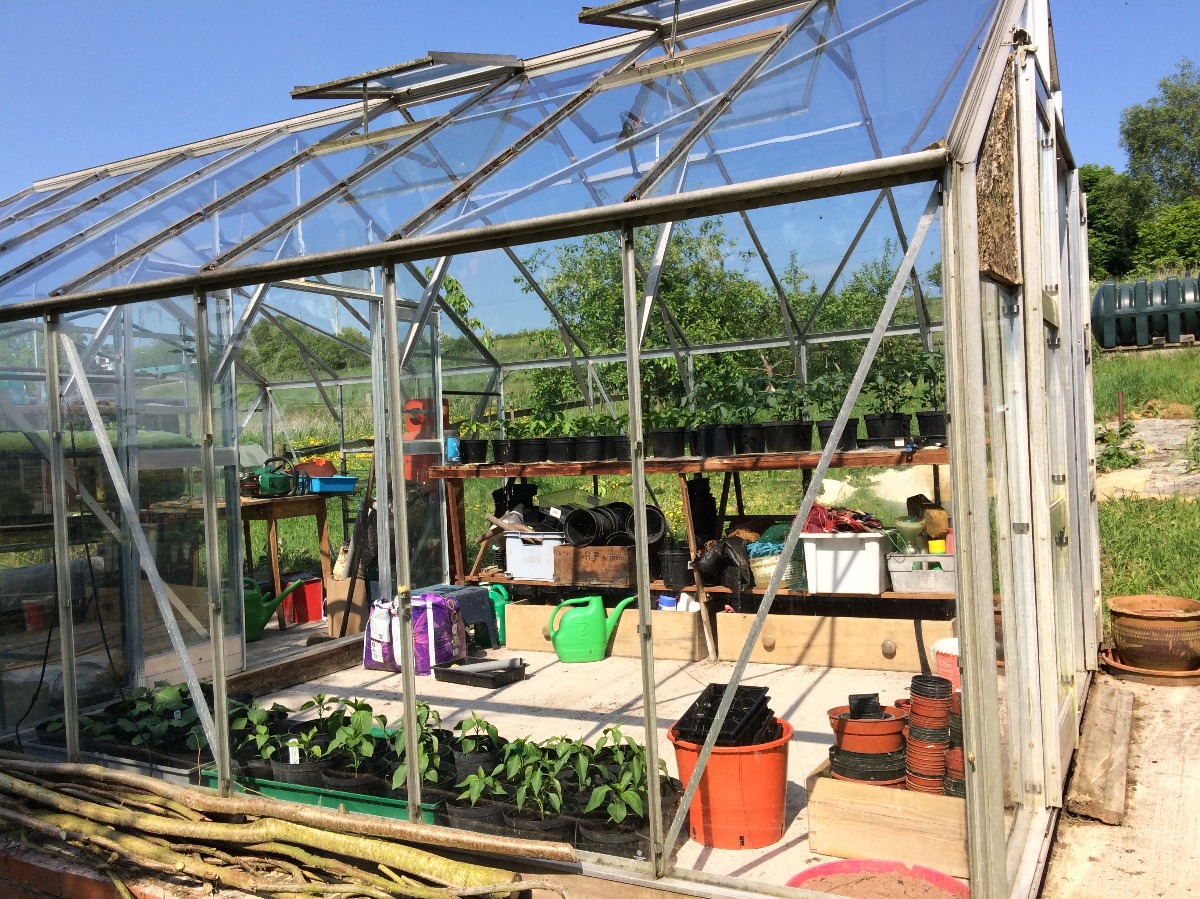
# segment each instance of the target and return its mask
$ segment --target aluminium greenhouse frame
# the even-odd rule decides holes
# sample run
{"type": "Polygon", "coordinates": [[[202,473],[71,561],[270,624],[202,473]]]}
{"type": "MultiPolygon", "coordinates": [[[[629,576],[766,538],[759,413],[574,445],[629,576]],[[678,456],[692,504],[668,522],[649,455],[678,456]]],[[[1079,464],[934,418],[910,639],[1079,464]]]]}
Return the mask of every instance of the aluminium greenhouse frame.
{"type": "MultiPolygon", "coordinates": [[[[294,258],[211,268],[189,275],[115,288],[80,290],[0,309],[0,322],[44,316],[46,347],[59,346],[86,407],[146,573],[194,694],[201,693],[112,446],[105,438],[84,359],[61,327],[73,312],[192,296],[199,378],[200,442],[208,571],[219,571],[217,502],[222,448],[233,422],[213,420],[214,400],[234,364],[260,388],[241,426],[263,405],[264,427],[269,433],[273,391],[300,385],[271,383],[237,359],[238,345],[258,313],[287,317],[264,302],[269,284],[367,301],[378,470],[377,502],[405,509],[402,372],[435,308],[453,317],[438,295],[451,256],[500,248],[523,270],[511,247],[615,230],[620,236],[634,507],[644,716],[648,734],[656,731],[646,520],[640,365],[645,358],[674,358],[684,373],[695,354],[788,346],[801,369],[805,346],[821,340],[867,340],[867,348],[839,412],[835,431],[844,427],[884,335],[917,332],[926,341],[936,322],[893,328],[890,320],[934,215],[941,215],[951,475],[957,507],[959,620],[964,678],[973,700],[964,705],[971,881],[980,896],[1028,895],[1033,888],[1057,808],[1098,644],[1099,587],[1089,430],[1091,408],[1083,198],[1064,137],[1046,0],[1003,0],[944,147],[666,196],[646,197],[635,190],[621,203],[450,232],[404,236],[377,244],[294,258]],[[655,301],[662,253],[674,222],[867,191],[880,191],[871,215],[894,186],[935,183],[917,232],[904,236],[905,254],[876,325],[868,332],[810,335],[819,308],[801,323],[783,301],[786,336],[721,345],[642,349],[655,301]],[[1013,77],[1017,144],[1013,147],[1021,278],[1003,308],[1024,344],[1018,348],[1026,398],[1048,394],[1047,366],[1038,362],[1045,340],[1060,340],[1074,418],[1068,424],[1068,471],[1051,470],[1047,410],[1023,399],[1028,486],[998,500],[1012,531],[998,559],[1005,612],[1006,641],[1021,651],[1008,667],[1021,689],[1039,697],[1035,707],[1009,707],[1035,749],[1018,753],[1020,814],[1006,833],[1004,775],[997,754],[976,750],[1000,744],[1000,701],[996,678],[989,453],[998,437],[977,392],[986,380],[985,304],[996,290],[980,267],[978,160],[1005,74],[1013,77]],[[1070,672],[1046,671],[1055,656],[1056,596],[1053,548],[1061,538],[1048,495],[1060,474],[1067,486],[1081,614],[1076,654],[1070,672]],[[214,307],[231,310],[227,292],[257,286],[251,302],[225,335],[214,365],[210,327],[214,307]],[[382,293],[302,280],[355,269],[381,268],[382,293]],[[437,259],[417,304],[397,299],[397,270],[437,259]],[[661,224],[660,248],[639,289],[634,229],[661,224]],[[1045,211],[1060,201],[1065,230],[1057,242],[1045,211]],[[1064,699],[1060,681],[1070,675],[1070,696],[1064,699]],[[1031,559],[1032,569],[1014,564],[1017,557],[1031,559]],[[412,322],[404,340],[401,319],[412,322]]],[[[51,402],[48,456],[55,486],[53,508],[68,754],[78,756],[64,456],[60,405],[51,402]]],[[[198,702],[201,722],[216,753],[220,789],[230,789],[224,662],[224,602],[218,578],[208,580],[214,690],[213,710],[198,702]]],[[[832,440],[816,469],[704,747],[702,767],[783,577],[783,572],[834,453],[832,440]]],[[[526,270],[526,278],[563,333],[567,358],[500,365],[480,343],[483,372],[549,365],[569,366],[590,398],[594,366],[621,357],[588,352],[526,270]]],[[[396,571],[387,552],[380,555],[380,591],[409,600],[408,518],[379,516],[380,545],[395,547],[396,571]]],[[[662,821],[654,779],[649,783],[654,876],[684,875],[667,867],[660,850],[681,829],[698,772],[674,821],[662,821]]],[[[416,718],[411,613],[402,616],[405,718],[416,718]]],[[[317,371],[323,363],[301,351],[313,383],[334,417],[340,413],[317,371]]],[[[46,382],[62,384],[58,353],[46,353],[46,382]]],[[[411,814],[418,815],[420,782],[410,771],[411,814]]],[[[723,879],[691,874],[714,890],[734,887],[723,879]]],[[[650,770],[658,764],[655,740],[646,740],[650,770]]],[[[362,383],[325,369],[331,384],[362,383]]],[[[408,728],[409,752],[416,753],[415,730],[408,728]]]]}

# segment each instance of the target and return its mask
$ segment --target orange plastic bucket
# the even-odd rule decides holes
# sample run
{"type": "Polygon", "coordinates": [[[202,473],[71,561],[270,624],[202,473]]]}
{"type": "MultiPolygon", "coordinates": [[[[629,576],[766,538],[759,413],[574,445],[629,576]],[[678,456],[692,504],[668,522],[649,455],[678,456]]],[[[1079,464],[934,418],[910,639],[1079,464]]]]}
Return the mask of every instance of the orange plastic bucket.
{"type": "MultiPolygon", "coordinates": [[[[782,731],[781,736],[769,742],[750,746],[714,747],[689,810],[689,830],[691,838],[704,845],[715,848],[738,849],[762,848],[778,842],[783,836],[785,820],[788,746],[793,733],[792,725],[777,718],[782,731]]],[[[702,747],[677,738],[673,724],[666,735],[674,747],[680,779],[686,784],[690,780],[702,747]]]]}

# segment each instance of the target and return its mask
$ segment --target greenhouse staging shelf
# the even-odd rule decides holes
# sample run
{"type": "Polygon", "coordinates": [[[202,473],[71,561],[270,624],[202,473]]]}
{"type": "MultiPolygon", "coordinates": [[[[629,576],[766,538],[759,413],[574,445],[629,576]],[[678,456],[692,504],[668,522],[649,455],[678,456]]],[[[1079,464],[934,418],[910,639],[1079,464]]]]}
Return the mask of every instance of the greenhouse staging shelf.
{"type": "MultiPolygon", "coordinates": [[[[180,786],[195,785],[201,782],[199,765],[176,764],[162,763],[99,752],[80,751],[80,763],[101,765],[112,770],[132,772],[152,777],[180,786]]],[[[35,758],[56,762],[68,762],[66,746],[48,745],[25,740],[19,750],[14,742],[6,744],[4,748],[13,751],[20,751],[35,758]]]]}

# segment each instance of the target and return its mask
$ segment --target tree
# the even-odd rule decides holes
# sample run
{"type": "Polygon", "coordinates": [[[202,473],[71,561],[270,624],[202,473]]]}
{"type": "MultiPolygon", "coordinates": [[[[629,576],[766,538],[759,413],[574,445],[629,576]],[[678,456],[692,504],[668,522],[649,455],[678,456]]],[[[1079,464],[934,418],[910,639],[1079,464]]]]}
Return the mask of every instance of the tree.
{"type": "Polygon", "coordinates": [[[1124,110],[1120,123],[1121,145],[1129,155],[1128,173],[1136,181],[1143,181],[1149,186],[1151,203],[1155,206],[1176,204],[1200,195],[1200,72],[1187,57],[1179,63],[1177,73],[1159,81],[1159,94],[1142,105],[1133,105],[1124,110]]]}
{"type": "Polygon", "coordinates": [[[1140,273],[1152,274],[1164,269],[1194,268],[1200,266],[1200,197],[1162,208],[1138,227],[1138,246],[1133,258],[1133,267],[1140,273]]]}
{"type": "Polygon", "coordinates": [[[1138,226],[1142,219],[1146,208],[1145,192],[1134,179],[1124,173],[1118,173],[1110,166],[1102,167],[1087,163],[1080,168],[1080,184],[1088,199],[1088,254],[1093,279],[1100,280],[1121,277],[1130,270],[1138,239],[1138,226]]]}

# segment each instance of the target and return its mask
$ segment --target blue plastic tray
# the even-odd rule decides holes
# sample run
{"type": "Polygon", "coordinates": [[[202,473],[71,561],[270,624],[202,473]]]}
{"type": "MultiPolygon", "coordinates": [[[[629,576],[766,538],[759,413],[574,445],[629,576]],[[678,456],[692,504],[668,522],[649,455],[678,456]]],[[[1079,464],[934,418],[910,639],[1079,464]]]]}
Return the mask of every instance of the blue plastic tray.
{"type": "Polygon", "coordinates": [[[345,494],[352,493],[356,486],[358,478],[354,476],[335,476],[317,477],[310,477],[310,492],[316,494],[345,494]]]}

